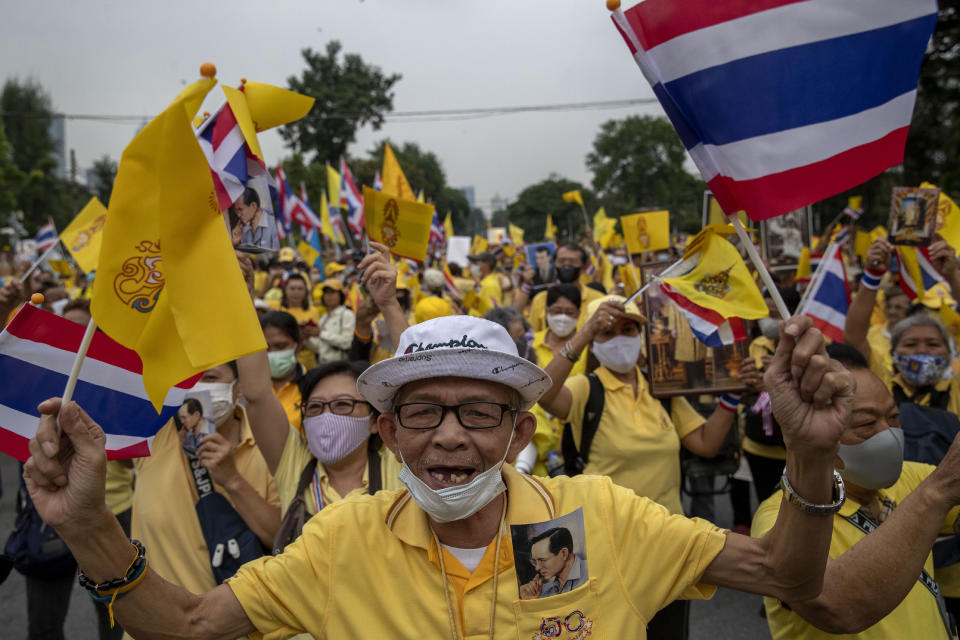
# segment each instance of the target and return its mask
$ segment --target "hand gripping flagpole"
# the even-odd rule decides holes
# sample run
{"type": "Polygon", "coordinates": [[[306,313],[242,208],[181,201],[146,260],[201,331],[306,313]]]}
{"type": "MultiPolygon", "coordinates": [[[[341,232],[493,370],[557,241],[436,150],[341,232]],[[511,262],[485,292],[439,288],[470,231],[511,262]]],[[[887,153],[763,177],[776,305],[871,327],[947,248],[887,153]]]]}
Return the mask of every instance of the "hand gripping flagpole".
{"type": "Polygon", "coordinates": [[[748,235],[738,215],[728,216],[728,219],[733,225],[741,242],[744,246],[749,256],[767,289],[769,296],[774,300],[782,320],[789,320],[791,316],[770,274],[759,255],[752,241],[748,235]]]}

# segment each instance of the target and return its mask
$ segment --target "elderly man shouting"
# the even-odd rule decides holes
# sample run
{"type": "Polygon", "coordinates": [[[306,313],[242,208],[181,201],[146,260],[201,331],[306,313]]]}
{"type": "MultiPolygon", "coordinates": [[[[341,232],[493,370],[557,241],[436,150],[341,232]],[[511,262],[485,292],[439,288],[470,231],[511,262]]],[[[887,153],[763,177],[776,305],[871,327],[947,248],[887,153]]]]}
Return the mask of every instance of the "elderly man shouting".
{"type": "Polygon", "coordinates": [[[305,631],[319,638],[506,638],[643,637],[646,624],[658,610],[676,598],[710,598],[718,585],[764,594],[789,602],[813,598],[820,592],[835,513],[842,503],[842,482],[832,469],[839,439],[850,420],[854,376],[825,355],[822,336],[805,317],[784,324],[778,350],[765,375],[787,446],[785,493],[776,522],[764,538],[754,539],[720,530],[708,522],[684,518],[601,477],[535,479],[503,466],[529,443],[537,424],[529,409],[552,383],[545,372],[518,356],[513,342],[499,325],[477,318],[453,315],[418,324],[403,332],[396,357],[371,366],[358,380],[359,391],[381,412],[378,424],[383,441],[403,463],[400,478],[407,489],[348,499],[324,508],[305,525],[301,537],[278,556],[251,561],[228,582],[200,596],[175,587],[150,572],[103,503],[104,436],[79,406],[47,400],[25,472],[30,494],[43,518],[57,529],[82,567],[82,583],[112,604],[125,629],[138,638],[234,638],[247,634],[278,639],[305,631]],[[581,572],[581,582],[524,600],[520,591],[543,561],[528,554],[535,536],[559,525],[570,529],[581,572]],[[58,439],[54,425],[58,414],[64,434],[58,439]]]}

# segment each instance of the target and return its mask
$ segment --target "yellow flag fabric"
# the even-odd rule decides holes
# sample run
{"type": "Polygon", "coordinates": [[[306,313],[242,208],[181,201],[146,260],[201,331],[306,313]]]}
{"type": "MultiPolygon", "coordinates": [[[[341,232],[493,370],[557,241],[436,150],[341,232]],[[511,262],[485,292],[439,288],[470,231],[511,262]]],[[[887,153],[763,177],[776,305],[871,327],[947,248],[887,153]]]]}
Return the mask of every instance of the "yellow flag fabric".
{"type": "Polygon", "coordinates": [[[862,209],[862,196],[852,196],[848,198],[848,207],[853,210],[857,211],[862,209]]]}
{"type": "Polygon", "coordinates": [[[669,212],[665,210],[628,215],[620,218],[621,225],[628,250],[632,254],[665,249],[670,247],[669,222],[669,212]]]}
{"type": "Polygon", "coordinates": [[[335,230],[332,224],[331,215],[326,193],[321,193],[321,233],[331,240],[343,244],[345,240],[339,228],[335,230]]]}
{"type": "Polygon", "coordinates": [[[812,269],[810,247],[802,247],[795,276],[798,281],[809,281],[812,275],[812,269]]]}
{"type": "Polygon", "coordinates": [[[595,214],[593,220],[593,240],[598,243],[604,248],[608,248],[612,239],[615,234],[617,220],[612,218],[607,217],[604,207],[600,207],[595,214]]]}
{"type": "Polygon", "coordinates": [[[382,171],[382,192],[400,198],[404,200],[415,201],[416,197],[409,184],[389,144],[385,143],[382,171]]]}
{"type": "Polygon", "coordinates": [[[855,234],[854,243],[854,254],[860,257],[863,262],[866,263],[866,253],[873,241],[872,234],[869,232],[857,230],[855,234]]]}
{"type": "MultiPolygon", "coordinates": [[[[960,209],[949,196],[941,190],[938,203],[937,222],[937,229],[946,242],[952,246],[955,250],[960,250],[960,209]]],[[[921,182],[921,188],[938,188],[929,182],[921,182]]]]}
{"type": "Polygon", "coordinates": [[[544,238],[547,240],[556,240],[557,226],[553,224],[552,215],[548,213],[546,220],[544,238]]]}
{"type": "Polygon", "coordinates": [[[298,120],[306,115],[311,109],[315,101],[314,98],[268,84],[247,81],[243,86],[243,91],[256,133],[298,120]]]}
{"type": "Polygon", "coordinates": [[[389,247],[392,253],[398,256],[423,261],[426,257],[434,208],[432,205],[418,203],[412,200],[407,200],[364,186],[363,190],[366,227],[368,237],[389,247]]]}
{"type": "Polygon", "coordinates": [[[337,170],[326,164],[328,205],[338,209],[340,205],[340,192],[341,178],[337,170]]]}
{"type": "Polygon", "coordinates": [[[262,151],[259,145],[256,135],[256,129],[245,94],[240,90],[224,85],[220,85],[223,91],[245,140],[251,152],[259,159],[261,163],[265,163],[262,151]]]}
{"type": "Polygon", "coordinates": [[[769,312],[755,281],[736,248],[720,234],[709,227],[700,233],[684,255],[684,261],[677,269],[682,275],[664,278],[664,282],[697,306],[714,311],[724,318],[756,319],[769,316],[769,312]]]}
{"type": "Polygon", "coordinates": [[[624,288],[624,296],[629,297],[639,289],[639,285],[636,277],[636,273],[632,265],[622,265],[617,268],[619,275],[624,288]]]}
{"type": "Polygon", "coordinates": [[[300,240],[296,249],[307,265],[315,265],[316,259],[320,257],[320,252],[304,240],[300,240]]]}
{"type": "Polygon", "coordinates": [[[100,253],[107,210],[95,195],[60,234],[60,239],[83,271],[88,272],[96,270],[100,253]]]}
{"type": "Polygon", "coordinates": [[[451,212],[448,211],[445,218],[443,223],[445,232],[445,238],[452,238],[455,234],[453,225],[451,212]]]}
{"type": "Polygon", "coordinates": [[[487,238],[477,235],[475,235],[471,244],[470,250],[470,254],[474,255],[485,252],[489,245],[487,238]]]}
{"type": "Polygon", "coordinates": [[[424,193],[425,192],[421,189],[418,193],[417,195],[416,202],[423,204],[425,204],[426,203],[424,193]]]}
{"type": "Polygon", "coordinates": [[[208,164],[190,122],[216,80],[206,79],[187,86],[162,113],[149,123],[125,149],[120,162],[103,233],[102,246],[92,298],[92,313],[98,325],[112,338],[137,352],[142,360],[144,386],[155,408],[159,408],[170,387],[196,373],[267,347],[244,283],[224,220],[219,211],[208,164]]]}
{"type": "Polygon", "coordinates": [[[573,190],[562,194],[562,197],[565,202],[573,203],[577,203],[582,206],[584,205],[582,197],[580,190],[573,190]]]}
{"type": "Polygon", "coordinates": [[[60,259],[48,259],[47,262],[54,271],[58,274],[66,276],[72,275],[72,270],[68,261],[60,259]]]}
{"type": "Polygon", "coordinates": [[[508,223],[509,232],[510,238],[512,242],[516,247],[521,247],[524,243],[524,230],[520,227],[512,223],[508,223]]]}

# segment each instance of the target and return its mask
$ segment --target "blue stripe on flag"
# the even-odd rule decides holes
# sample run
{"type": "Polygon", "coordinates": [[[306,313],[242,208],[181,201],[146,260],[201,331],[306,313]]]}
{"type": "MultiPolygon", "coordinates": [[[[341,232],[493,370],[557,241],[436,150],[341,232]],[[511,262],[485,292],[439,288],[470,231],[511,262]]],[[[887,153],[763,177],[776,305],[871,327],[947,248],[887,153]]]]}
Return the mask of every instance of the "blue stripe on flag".
{"type": "MultiPolygon", "coordinates": [[[[107,433],[132,436],[147,437],[153,436],[179,408],[165,406],[159,417],[148,400],[78,379],[73,398],[107,433]]],[[[38,416],[37,406],[47,398],[62,396],[67,380],[67,376],[43,367],[0,353],[0,380],[6,381],[0,388],[0,403],[23,413],[38,416]]]]}
{"type": "Polygon", "coordinates": [[[242,145],[225,166],[220,169],[238,178],[239,181],[245,184],[248,178],[246,151],[246,145],[242,145]]]}
{"type": "Polygon", "coordinates": [[[691,323],[690,327],[695,336],[708,347],[715,348],[725,346],[722,341],[719,334],[719,329],[708,335],[700,332],[694,328],[691,323]]]}
{"type": "Polygon", "coordinates": [[[813,299],[838,311],[845,314],[847,310],[847,293],[846,286],[842,279],[834,272],[829,271],[823,275],[822,280],[814,294],[813,299]]]}
{"type": "Polygon", "coordinates": [[[671,95],[667,93],[662,83],[657,83],[652,88],[655,95],[658,99],[668,118],[673,125],[686,149],[691,149],[701,142],[697,133],[693,130],[671,95]]]}
{"type": "MultiPolygon", "coordinates": [[[[719,145],[779,131],[836,119],[874,107],[915,89],[924,47],[914,45],[921,39],[925,44],[937,20],[936,13],[883,28],[764,53],[701,70],[667,83],[665,88],[681,112],[697,116],[689,124],[695,128],[703,142],[719,145]]],[[[696,136],[681,132],[681,137],[688,149],[696,136]]],[[[666,110],[668,101],[660,100],[666,110]]]]}

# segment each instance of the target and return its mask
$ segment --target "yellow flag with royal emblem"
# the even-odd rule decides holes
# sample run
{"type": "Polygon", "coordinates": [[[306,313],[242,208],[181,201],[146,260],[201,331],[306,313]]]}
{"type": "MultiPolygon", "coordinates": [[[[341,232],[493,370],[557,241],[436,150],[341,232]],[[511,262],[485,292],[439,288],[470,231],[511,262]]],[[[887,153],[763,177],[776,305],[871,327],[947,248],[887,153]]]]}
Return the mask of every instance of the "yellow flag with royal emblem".
{"type": "Polygon", "coordinates": [[[95,195],[60,234],[60,240],[83,271],[87,272],[96,271],[103,237],[102,231],[105,225],[107,210],[95,195]]]}
{"type": "Polygon", "coordinates": [[[669,220],[669,211],[663,210],[622,216],[620,220],[621,226],[628,250],[632,254],[665,249],[670,247],[669,220]]]}
{"type": "Polygon", "coordinates": [[[434,209],[433,205],[419,203],[412,200],[408,200],[364,186],[363,191],[366,228],[368,237],[387,246],[394,255],[420,261],[426,258],[434,209]]]}
{"type": "Polygon", "coordinates": [[[164,111],[143,128],[122,153],[102,235],[102,244],[90,309],[98,325],[113,339],[138,353],[142,361],[145,390],[155,407],[160,407],[170,387],[206,369],[267,347],[236,259],[229,234],[219,208],[208,163],[190,122],[216,81],[207,78],[187,86],[164,111]]]}
{"type": "Polygon", "coordinates": [[[718,347],[746,339],[746,334],[742,319],[757,319],[768,316],[769,312],[755,281],[736,248],[725,237],[728,225],[710,225],[699,233],[689,244],[681,262],[660,283],[661,290],[674,301],[687,319],[694,334],[707,346],[718,347]]]}
{"type": "Polygon", "coordinates": [[[385,143],[382,170],[382,192],[406,200],[415,201],[416,197],[399,164],[389,143],[385,143]]]}

